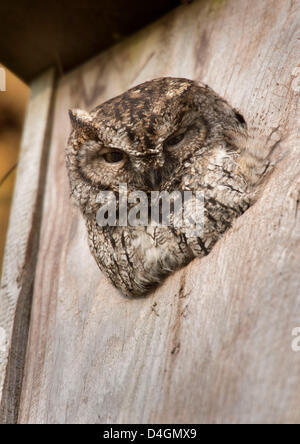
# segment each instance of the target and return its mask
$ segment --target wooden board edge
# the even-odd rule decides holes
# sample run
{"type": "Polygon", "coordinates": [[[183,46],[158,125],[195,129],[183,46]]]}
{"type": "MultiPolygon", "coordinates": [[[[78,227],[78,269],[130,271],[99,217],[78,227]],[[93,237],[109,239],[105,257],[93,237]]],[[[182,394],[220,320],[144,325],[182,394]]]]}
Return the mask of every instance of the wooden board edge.
{"type": "Polygon", "coordinates": [[[47,165],[49,138],[51,127],[54,93],[54,86],[55,74],[53,68],[44,73],[31,84],[31,93],[24,126],[17,175],[4,255],[2,277],[0,289],[0,423],[15,423],[17,419],[20,394],[22,382],[30,317],[32,294],[38,249],[41,220],[41,212],[47,165]]]}

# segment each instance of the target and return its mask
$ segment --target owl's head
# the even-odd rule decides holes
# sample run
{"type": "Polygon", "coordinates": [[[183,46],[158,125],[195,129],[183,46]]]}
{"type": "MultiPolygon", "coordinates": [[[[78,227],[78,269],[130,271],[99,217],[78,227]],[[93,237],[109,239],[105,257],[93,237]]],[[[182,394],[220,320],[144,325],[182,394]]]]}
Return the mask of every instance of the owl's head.
{"type": "Polygon", "coordinates": [[[73,129],[66,152],[67,163],[72,191],[75,198],[81,205],[86,202],[88,193],[92,190],[108,190],[117,191],[118,183],[127,183],[129,191],[135,189],[150,190],[162,190],[175,174],[178,186],[178,174],[184,174],[183,166],[195,156],[199,157],[214,144],[222,141],[226,130],[244,131],[246,125],[244,119],[210,88],[197,82],[181,78],[159,78],[139,85],[97,107],[90,112],[74,109],[69,111],[73,129]]]}

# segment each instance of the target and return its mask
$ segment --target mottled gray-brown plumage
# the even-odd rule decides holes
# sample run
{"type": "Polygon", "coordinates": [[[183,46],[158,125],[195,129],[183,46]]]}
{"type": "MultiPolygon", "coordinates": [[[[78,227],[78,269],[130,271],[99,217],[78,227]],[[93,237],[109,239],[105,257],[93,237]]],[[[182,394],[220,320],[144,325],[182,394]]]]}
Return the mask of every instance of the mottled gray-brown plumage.
{"type": "Polygon", "coordinates": [[[249,139],[244,118],[223,99],[207,86],[191,80],[178,78],[159,78],[139,85],[97,107],[90,112],[75,110],[69,111],[73,128],[66,151],[66,160],[72,195],[86,221],[90,248],[97,263],[111,280],[125,295],[132,296],[144,295],[161,282],[166,275],[187,264],[194,258],[207,255],[220,237],[251,204],[254,186],[261,174],[263,167],[263,157],[249,139]],[[100,227],[95,220],[98,207],[97,196],[102,189],[117,192],[119,183],[127,183],[129,193],[134,190],[141,190],[148,193],[153,190],[165,190],[171,192],[177,190],[203,190],[205,197],[205,210],[204,227],[201,237],[188,237],[184,228],[168,226],[112,227],[100,227]]]}

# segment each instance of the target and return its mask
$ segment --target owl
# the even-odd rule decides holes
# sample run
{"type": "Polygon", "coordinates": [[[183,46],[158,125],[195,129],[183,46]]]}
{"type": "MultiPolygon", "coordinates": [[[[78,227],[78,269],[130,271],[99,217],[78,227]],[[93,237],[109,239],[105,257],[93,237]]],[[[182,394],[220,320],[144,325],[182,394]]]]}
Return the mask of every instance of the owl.
{"type": "MultiPolygon", "coordinates": [[[[206,85],[189,79],[165,77],[152,80],[139,85],[87,112],[77,109],[69,110],[72,129],[65,152],[71,195],[85,219],[90,249],[99,267],[125,296],[144,296],[161,283],[165,277],[187,264],[195,258],[208,255],[215,244],[231,226],[234,220],[249,208],[255,197],[255,189],[265,167],[264,156],[254,145],[248,134],[246,122],[242,115],[206,85]],[[126,196],[137,191],[148,197],[154,192],[178,193],[202,193],[202,215],[201,230],[192,231],[183,225],[173,223],[165,224],[158,219],[154,223],[148,219],[141,224],[120,224],[120,184],[126,184],[126,196]],[[107,200],[113,199],[117,215],[113,224],[99,224],[97,218],[101,205],[98,193],[107,192],[107,200]]],[[[170,205],[169,223],[176,220],[174,206],[170,205]]],[[[187,204],[185,208],[186,213],[192,215],[194,207],[187,204]]],[[[135,203],[129,202],[126,211],[131,211],[135,203]]]]}

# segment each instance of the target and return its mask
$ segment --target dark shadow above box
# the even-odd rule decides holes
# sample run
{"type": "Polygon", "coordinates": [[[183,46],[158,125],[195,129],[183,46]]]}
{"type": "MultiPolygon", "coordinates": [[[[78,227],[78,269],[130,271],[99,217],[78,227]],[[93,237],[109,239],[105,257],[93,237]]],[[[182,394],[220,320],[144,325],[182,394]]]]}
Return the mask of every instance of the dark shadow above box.
{"type": "Polygon", "coordinates": [[[53,65],[57,66],[59,70],[65,72],[74,67],[125,37],[144,27],[183,2],[179,0],[153,0],[149,1],[133,0],[97,0],[72,1],[68,0],[54,1],[4,1],[1,5],[0,49],[0,61],[22,79],[29,82],[41,72],[53,65]]]}

